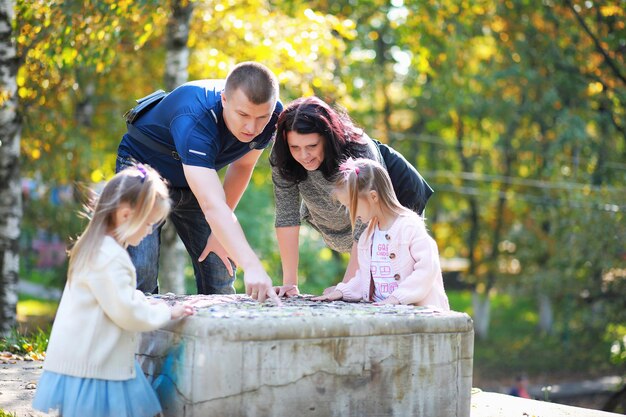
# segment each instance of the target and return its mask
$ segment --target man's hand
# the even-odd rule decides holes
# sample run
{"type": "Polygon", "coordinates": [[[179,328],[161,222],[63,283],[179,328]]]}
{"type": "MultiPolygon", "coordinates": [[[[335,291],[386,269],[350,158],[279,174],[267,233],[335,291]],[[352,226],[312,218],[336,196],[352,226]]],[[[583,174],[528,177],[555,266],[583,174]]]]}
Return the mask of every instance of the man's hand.
{"type": "Polygon", "coordinates": [[[217,239],[213,233],[211,233],[207,241],[207,245],[198,259],[199,263],[200,262],[204,261],[208,255],[212,252],[216,254],[222,261],[226,267],[228,272],[230,276],[233,276],[233,270],[231,262],[230,263],[231,258],[229,258],[228,254],[221,244],[217,239]]]}
{"type": "Polygon", "coordinates": [[[343,293],[339,290],[333,289],[332,291],[317,297],[312,298],[311,300],[316,301],[330,301],[341,300],[343,297],[343,293]]]}
{"type": "Polygon", "coordinates": [[[287,298],[296,296],[300,295],[299,291],[298,286],[293,284],[288,284],[290,285],[276,286],[274,288],[275,293],[277,293],[278,297],[287,297],[287,298]]]}
{"type": "Polygon", "coordinates": [[[246,270],[244,270],[244,282],[247,295],[260,302],[264,302],[267,298],[271,298],[277,305],[282,306],[282,304],[272,285],[272,282],[270,278],[262,267],[246,270]]]}

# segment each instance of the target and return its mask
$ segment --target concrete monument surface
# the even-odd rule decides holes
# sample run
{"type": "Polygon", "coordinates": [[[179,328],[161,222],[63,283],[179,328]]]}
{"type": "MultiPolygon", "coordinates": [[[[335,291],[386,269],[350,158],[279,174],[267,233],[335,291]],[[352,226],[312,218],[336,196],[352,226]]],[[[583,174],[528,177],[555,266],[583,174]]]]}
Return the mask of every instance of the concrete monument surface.
{"type": "Polygon", "coordinates": [[[153,296],[165,302],[183,299],[197,307],[197,314],[156,331],[143,334],[138,354],[144,371],[152,380],[163,406],[165,416],[188,417],[229,416],[392,416],[469,417],[472,385],[473,332],[472,319],[465,313],[437,311],[429,308],[408,306],[376,306],[368,303],[314,302],[303,296],[285,300],[281,308],[270,302],[260,304],[243,295],[153,296]]]}

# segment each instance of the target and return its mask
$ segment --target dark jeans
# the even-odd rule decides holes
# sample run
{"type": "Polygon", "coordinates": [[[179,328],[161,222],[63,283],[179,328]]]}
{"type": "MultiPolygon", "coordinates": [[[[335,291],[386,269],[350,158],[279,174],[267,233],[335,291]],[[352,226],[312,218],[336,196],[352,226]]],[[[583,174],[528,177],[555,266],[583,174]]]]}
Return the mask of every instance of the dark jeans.
{"type": "MultiPolygon", "coordinates": [[[[192,260],[196,281],[198,294],[231,294],[235,293],[234,287],[235,275],[231,277],[221,259],[212,252],[202,263],[197,260],[204,249],[211,231],[197,200],[189,188],[170,188],[169,190],[172,203],[172,209],[166,221],[172,222],[178,235],[185,246],[192,260]]],[[[158,293],[158,266],[160,247],[160,227],[142,240],[137,247],[129,246],[128,251],[137,271],[137,288],[143,292],[158,293]]],[[[130,159],[118,156],[116,163],[116,173],[133,163],[130,159]]]]}

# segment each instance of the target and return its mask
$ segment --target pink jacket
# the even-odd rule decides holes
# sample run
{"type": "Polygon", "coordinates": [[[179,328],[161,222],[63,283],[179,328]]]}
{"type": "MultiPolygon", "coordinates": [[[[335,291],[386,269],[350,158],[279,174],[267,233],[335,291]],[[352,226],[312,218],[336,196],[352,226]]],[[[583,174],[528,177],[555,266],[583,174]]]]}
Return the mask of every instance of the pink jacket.
{"type": "MultiPolygon", "coordinates": [[[[389,247],[392,271],[399,283],[398,288],[391,294],[403,304],[412,304],[422,306],[432,306],[445,310],[449,310],[449,303],[444,288],[437,245],[433,238],[428,234],[423,219],[415,214],[400,215],[387,232],[386,237],[390,242],[389,247]]],[[[362,234],[358,242],[358,269],[355,276],[346,283],[339,283],[335,289],[342,291],[344,300],[364,300],[371,301],[371,277],[370,270],[373,230],[368,230],[362,234]]]]}

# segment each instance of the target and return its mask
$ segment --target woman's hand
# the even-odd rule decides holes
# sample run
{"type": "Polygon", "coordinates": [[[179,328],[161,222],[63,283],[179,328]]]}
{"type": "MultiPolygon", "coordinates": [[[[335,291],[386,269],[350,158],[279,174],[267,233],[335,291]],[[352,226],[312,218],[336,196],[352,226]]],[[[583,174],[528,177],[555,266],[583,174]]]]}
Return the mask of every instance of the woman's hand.
{"type": "Polygon", "coordinates": [[[311,300],[314,301],[330,301],[341,300],[343,297],[343,293],[339,290],[334,289],[332,291],[317,297],[312,298],[311,300]]]}
{"type": "Polygon", "coordinates": [[[297,285],[291,284],[287,285],[279,286],[274,286],[274,290],[278,296],[279,297],[287,297],[287,298],[296,296],[300,295],[300,293],[297,285]]]}
{"type": "Polygon", "coordinates": [[[171,307],[171,319],[173,320],[188,316],[195,314],[195,310],[193,306],[185,304],[179,303],[177,303],[171,307]]]}

